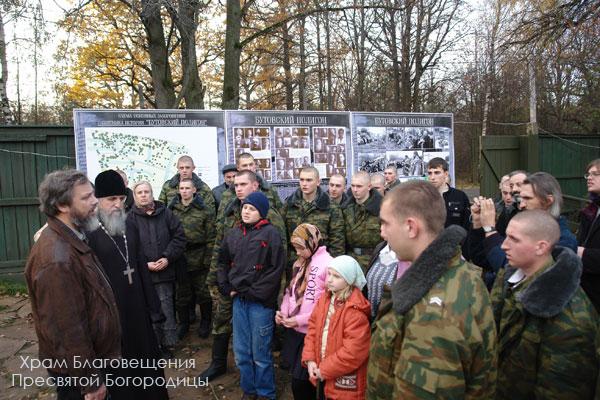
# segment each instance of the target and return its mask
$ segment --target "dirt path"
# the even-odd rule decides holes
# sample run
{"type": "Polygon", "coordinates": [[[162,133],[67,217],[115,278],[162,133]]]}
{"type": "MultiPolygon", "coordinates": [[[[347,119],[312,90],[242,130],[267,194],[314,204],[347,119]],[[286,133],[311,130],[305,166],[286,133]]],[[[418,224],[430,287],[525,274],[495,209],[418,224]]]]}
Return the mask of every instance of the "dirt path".
{"type": "MultiPolygon", "coordinates": [[[[0,400],[52,399],[56,398],[54,387],[38,387],[34,386],[26,388],[19,386],[19,380],[12,378],[18,374],[32,378],[47,377],[46,370],[42,368],[31,370],[22,367],[24,358],[37,358],[38,354],[37,340],[31,315],[31,308],[27,296],[0,296],[0,400]]],[[[211,382],[208,388],[196,388],[180,386],[175,388],[169,388],[170,399],[211,399],[216,400],[239,399],[242,394],[239,388],[239,376],[230,351],[229,364],[229,373],[211,382]]],[[[175,358],[181,360],[195,359],[195,368],[167,369],[165,372],[167,377],[195,377],[210,364],[210,347],[213,339],[198,339],[194,332],[197,325],[194,325],[190,333],[184,340],[175,353],[175,358]]],[[[288,374],[278,368],[276,363],[276,374],[277,398],[283,400],[292,399],[288,374]]]]}

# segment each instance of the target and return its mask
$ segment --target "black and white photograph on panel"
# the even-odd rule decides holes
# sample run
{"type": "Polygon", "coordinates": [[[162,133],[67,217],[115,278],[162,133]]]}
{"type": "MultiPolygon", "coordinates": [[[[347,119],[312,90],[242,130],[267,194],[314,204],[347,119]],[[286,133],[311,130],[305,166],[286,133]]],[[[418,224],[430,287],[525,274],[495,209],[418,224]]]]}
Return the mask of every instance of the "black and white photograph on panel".
{"type": "Polygon", "coordinates": [[[367,152],[375,150],[384,150],[387,142],[387,133],[385,127],[357,127],[356,133],[357,145],[359,152],[367,152]]]}
{"type": "Polygon", "coordinates": [[[358,153],[358,170],[365,171],[370,173],[383,172],[386,166],[387,161],[386,158],[385,153],[358,153]]]}
{"type": "Polygon", "coordinates": [[[344,176],[347,175],[346,170],[347,164],[346,160],[347,156],[346,151],[346,128],[337,126],[339,127],[315,127],[312,129],[313,137],[313,150],[315,166],[319,171],[322,178],[329,178],[334,174],[339,173],[344,176]]]}
{"type": "Polygon", "coordinates": [[[298,189],[299,174],[303,167],[315,165],[324,179],[330,176],[337,170],[343,170],[344,174],[350,176],[355,158],[352,156],[351,116],[349,112],[239,110],[224,111],[227,128],[228,160],[232,163],[241,152],[270,152],[270,163],[261,162],[257,170],[266,180],[270,180],[282,199],[286,198],[298,189]],[[329,150],[335,150],[334,158],[329,157],[329,150]]]}
{"type": "Polygon", "coordinates": [[[301,168],[311,165],[311,158],[307,127],[275,127],[275,132],[282,132],[282,137],[276,137],[275,144],[275,173],[279,180],[285,180],[298,179],[301,168]]]}
{"type": "Polygon", "coordinates": [[[271,157],[270,132],[269,128],[261,127],[238,127],[231,128],[234,134],[233,142],[235,158],[244,153],[248,153],[253,156],[257,165],[257,171],[265,180],[270,181],[271,179],[270,169],[271,157]],[[270,174],[264,174],[267,169],[270,174]]]}
{"type": "Polygon", "coordinates": [[[393,113],[358,113],[352,113],[353,145],[353,156],[358,162],[358,168],[370,172],[381,172],[389,162],[397,167],[399,177],[404,180],[426,177],[427,172],[425,155],[429,153],[441,153],[449,159],[451,177],[454,176],[452,123],[453,119],[451,114],[393,113]]]}
{"type": "Polygon", "coordinates": [[[397,167],[397,173],[399,178],[418,178],[426,176],[426,168],[424,164],[423,152],[418,150],[406,150],[404,151],[392,151],[386,152],[386,166],[391,164],[397,167]]]}
{"type": "Polygon", "coordinates": [[[450,132],[451,132],[449,128],[434,128],[433,132],[434,148],[438,151],[444,151],[448,152],[450,149],[450,132]]]}
{"type": "Polygon", "coordinates": [[[425,169],[427,169],[427,166],[430,160],[438,157],[443,159],[449,163],[450,161],[450,157],[449,152],[445,151],[437,151],[433,150],[435,151],[425,151],[423,154],[423,160],[425,164],[425,169]]]}

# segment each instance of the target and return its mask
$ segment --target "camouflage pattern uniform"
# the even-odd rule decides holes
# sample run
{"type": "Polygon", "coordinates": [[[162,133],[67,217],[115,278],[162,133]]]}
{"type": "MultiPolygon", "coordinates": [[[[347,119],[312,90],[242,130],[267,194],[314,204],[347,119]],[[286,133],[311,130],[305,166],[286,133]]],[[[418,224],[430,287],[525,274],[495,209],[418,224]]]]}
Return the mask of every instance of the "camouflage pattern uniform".
{"type": "Polygon", "coordinates": [[[496,333],[492,309],[488,292],[480,276],[480,269],[461,260],[460,243],[467,234],[462,227],[452,226],[442,232],[392,287],[391,300],[388,292],[381,304],[372,335],[367,380],[367,399],[490,399],[494,398],[497,368],[496,333]]]}
{"type": "MultiPolygon", "coordinates": [[[[269,202],[270,209],[274,209],[280,213],[282,209],[282,203],[278,193],[276,189],[270,184],[264,180],[261,176],[257,174],[257,177],[259,185],[259,189],[266,195],[269,202]]],[[[226,207],[229,203],[231,201],[236,198],[234,185],[231,185],[231,187],[223,192],[220,202],[222,204],[226,207]]]]}
{"type": "MultiPolygon", "coordinates": [[[[288,232],[288,237],[290,237],[297,226],[303,223],[308,223],[317,226],[321,233],[328,251],[334,257],[345,254],[344,220],[340,207],[329,199],[326,193],[318,186],[315,200],[309,203],[304,200],[300,189],[293,193],[286,201],[283,207],[282,215],[288,232]]],[[[292,265],[297,256],[292,246],[288,242],[288,267],[292,265]]]]}
{"type": "Polygon", "coordinates": [[[375,247],[381,242],[380,229],[379,213],[382,200],[382,196],[374,189],[370,189],[369,198],[362,204],[358,204],[354,197],[349,198],[346,203],[342,204],[342,210],[344,222],[346,250],[346,254],[351,256],[357,260],[365,273],[372,255],[375,247]]]}
{"type": "MultiPolygon", "coordinates": [[[[214,197],[210,188],[197,174],[193,173],[192,180],[197,190],[197,193],[208,207],[216,211],[216,203],[214,197]]],[[[178,193],[178,187],[180,179],[179,173],[178,173],[164,183],[160,194],[158,200],[167,206],[178,193]]]]}
{"type": "MultiPolygon", "coordinates": [[[[220,212],[216,226],[215,244],[213,248],[209,273],[207,279],[207,284],[209,288],[212,299],[213,307],[213,335],[230,334],[232,329],[231,323],[232,313],[232,301],[231,297],[222,296],[218,290],[217,283],[218,257],[223,240],[228,231],[241,223],[241,201],[236,198],[225,207],[225,202],[221,202],[220,212]]],[[[285,250],[287,243],[285,226],[282,218],[276,210],[270,208],[268,213],[267,218],[275,228],[277,228],[282,238],[282,245],[285,250]]]]}
{"type": "Polygon", "coordinates": [[[519,271],[509,266],[498,273],[492,292],[492,300],[499,334],[498,341],[498,381],[496,399],[593,399],[597,382],[599,361],[596,351],[596,340],[598,333],[597,314],[592,304],[579,285],[579,278],[582,270],[581,259],[569,249],[560,248],[553,254],[556,260],[519,284],[514,284],[507,281],[519,271]]]}
{"type": "Polygon", "coordinates": [[[211,253],[214,244],[215,232],[215,214],[211,208],[205,204],[201,197],[195,194],[191,203],[185,207],[181,201],[180,195],[176,195],[171,201],[168,206],[179,219],[183,226],[187,242],[185,253],[187,264],[187,274],[178,274],[176,307],[185,307],[191,304],[194,294],[197,304],[203,304],[211,301],[210,294],[206,285],[206,277],[208,273],[211,253]]]}
{"type": "MultiPolygon", "coordinates": [[[[384,193],[386,194],[395,187],[399,185],[402,182],[398,179],[395,180],[395,181],[388,185],[386,184],[384,189],[384,193]]],[[[406,175],[408,175],[407,173],[406,175]]]]}

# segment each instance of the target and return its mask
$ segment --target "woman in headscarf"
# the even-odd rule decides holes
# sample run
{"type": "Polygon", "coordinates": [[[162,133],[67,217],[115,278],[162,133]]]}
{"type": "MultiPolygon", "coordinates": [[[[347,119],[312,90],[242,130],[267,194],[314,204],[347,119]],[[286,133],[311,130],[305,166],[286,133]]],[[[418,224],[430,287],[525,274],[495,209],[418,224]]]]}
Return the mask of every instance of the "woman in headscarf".
{"type": "Polygon", "coordinates": [[[316,398],[316,389],[310,382],[307,369],[301,365],[301,358],[304,345],[304,339],[307,332],[309,318],[318,300],[325,290],[328,265],[332,259],[325,246],[320,231],[316,226],[304,223],[298,226],[293,232],[290,240],[298,256],[293,266],[292,278],[289,285],[285,290],[280,310],[276,314],[275,321],[286,328],[281,354],[284,363],[289,366],[292,377],[292,391],[295,399],[303,399],[316,398]]]}

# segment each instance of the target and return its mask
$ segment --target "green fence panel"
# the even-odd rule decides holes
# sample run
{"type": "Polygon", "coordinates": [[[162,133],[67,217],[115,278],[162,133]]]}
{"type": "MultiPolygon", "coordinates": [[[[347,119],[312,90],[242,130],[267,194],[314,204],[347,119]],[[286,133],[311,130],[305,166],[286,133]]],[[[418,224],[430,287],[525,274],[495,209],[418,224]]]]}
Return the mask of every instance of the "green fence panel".
{"type": "Polygon", "coordinates": [[[45,222],[44,216],[39,212],[37,196],[39,184],[46,174],[57,169],[75,166],[73,127],[67,126],[40,126],[30,127],[1,126],[0,131],[0,274],[15,273],[21,272],[33,241],[32,236],[45,222]]]}

